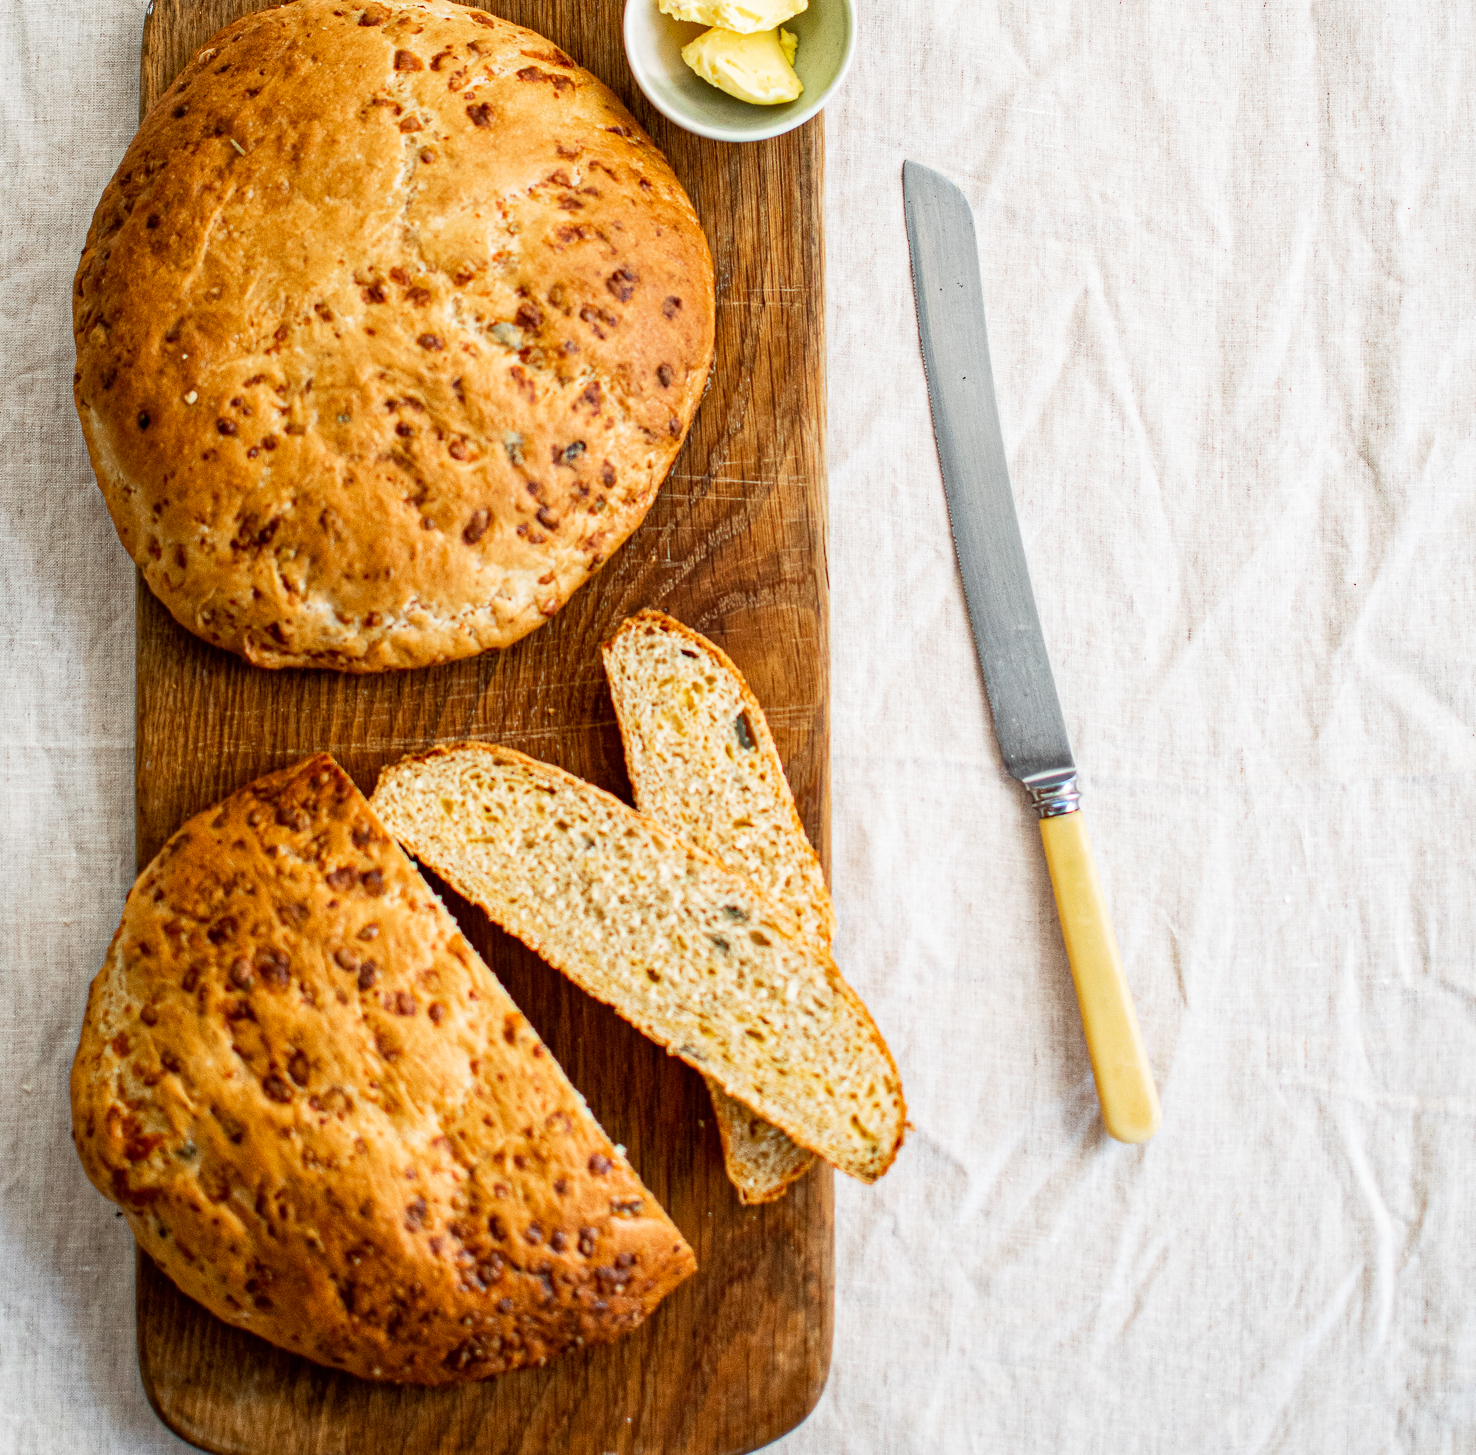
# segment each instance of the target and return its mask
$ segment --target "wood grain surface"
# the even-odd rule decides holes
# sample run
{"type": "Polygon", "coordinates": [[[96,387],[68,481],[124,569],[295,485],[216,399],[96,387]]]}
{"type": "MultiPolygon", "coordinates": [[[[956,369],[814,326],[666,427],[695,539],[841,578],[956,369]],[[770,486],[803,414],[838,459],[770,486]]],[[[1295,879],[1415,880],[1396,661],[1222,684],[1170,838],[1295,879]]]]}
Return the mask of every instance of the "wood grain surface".
{"type": "MultiPolygon", "coordinates": [[[[828,668],[824,450],[823,140],[820,120],[770,142],[733,147],[695,138],[664,122],[633,86],[620,43],[621,0],[502,0],[484,7],[543,33],[612,85],[667,154],[706,227],[719,281],[716,371],[689,440],[641,529],[551,623],[508,651],[420,672],[372,677],[258,670],[184,633],[140,582],[137,633],[137,850],[142,867],[184,819],[254,778],[318,750],[331,751],[367,793],[384,763],[435,742],[477,736],[513,745],[629,797],[621,749],[597,647],[628,613],[656,605],[714,638],[739,664],[766,708],[808,831],[828,864],[828,668]]],[[[208,1315],[139,1256],[137,1310],[140,1369],[151,1404],[174,1432],[207,1450],[302,1455],[472,1451],[708,1455],[757,1449],[793,1427],[812,1409],[828,1375],[833,1313],[833,1174],[820,1168],[772,1206],[742,1209],[726,1179],[708,1099],[699,1077],[579,991],[438,884],[463,927],[696,1250],[700,1268],[632,1337],[534,1370],[444,1391],[369,1385],[279,1350],[208,1315]]],[[[145,111],[209,35],[256,5],[251,0],[154,0],[143,37],[141,107],[145,111]]]]}

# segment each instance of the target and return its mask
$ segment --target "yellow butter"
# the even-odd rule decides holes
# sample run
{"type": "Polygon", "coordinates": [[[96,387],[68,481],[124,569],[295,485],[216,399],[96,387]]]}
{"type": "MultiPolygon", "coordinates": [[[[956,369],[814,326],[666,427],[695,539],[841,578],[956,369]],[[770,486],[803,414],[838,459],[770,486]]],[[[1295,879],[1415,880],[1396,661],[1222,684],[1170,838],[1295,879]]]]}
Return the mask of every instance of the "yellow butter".
{"type": "Polygon", "coordinates": [[[783,22],[807,9],[808,0],[660,0],[659,11],[679,20],[745,34],[773,30],[783,22]]]}
{"type": "Polygon", "coordinates": [[[792,66],[798,37],[781,29],[746,34],[718,27],[704,32],[681,51],[683,60],[703,79],[737,99],[755,105],[775,105],[795,100],[804,89],[792,66]]]}

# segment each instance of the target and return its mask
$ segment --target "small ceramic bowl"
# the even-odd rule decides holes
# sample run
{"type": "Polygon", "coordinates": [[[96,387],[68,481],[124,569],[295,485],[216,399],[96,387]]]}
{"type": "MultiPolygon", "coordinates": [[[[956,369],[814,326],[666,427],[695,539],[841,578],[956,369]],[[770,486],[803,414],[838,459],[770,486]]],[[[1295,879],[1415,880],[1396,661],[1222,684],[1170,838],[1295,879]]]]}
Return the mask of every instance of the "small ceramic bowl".
{"type": "Polygon", "coordinates": [[[811,0],[807,9],[782,24],[799,38],[794,67],[805,89],[795,101],[773,106],[752,105],[733,98],[697,76],[681,58],[681,49],[706,28],[678,21],[658,11],[658,0],[625,0],[624,42],[629,65],[642,92],[661,113],[687,131],[720,141],[745,142],[774,137],[799,126],[816,114],[843,82],[852,58],[855,28],[851,0],[811,0]]]}

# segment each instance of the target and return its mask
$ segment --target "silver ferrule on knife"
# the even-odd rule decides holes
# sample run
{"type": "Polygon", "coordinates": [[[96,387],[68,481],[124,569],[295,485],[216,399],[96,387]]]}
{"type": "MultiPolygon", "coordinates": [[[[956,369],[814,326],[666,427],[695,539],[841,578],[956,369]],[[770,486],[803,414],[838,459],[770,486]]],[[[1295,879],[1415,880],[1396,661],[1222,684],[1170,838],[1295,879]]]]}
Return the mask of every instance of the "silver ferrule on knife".
{"type": "Polygon", "coordinates": [[[1022,780],[1039,819],[1057,817],[1080,810],[1080,795],[1074,770],[1033,776],[1022,780]]]}

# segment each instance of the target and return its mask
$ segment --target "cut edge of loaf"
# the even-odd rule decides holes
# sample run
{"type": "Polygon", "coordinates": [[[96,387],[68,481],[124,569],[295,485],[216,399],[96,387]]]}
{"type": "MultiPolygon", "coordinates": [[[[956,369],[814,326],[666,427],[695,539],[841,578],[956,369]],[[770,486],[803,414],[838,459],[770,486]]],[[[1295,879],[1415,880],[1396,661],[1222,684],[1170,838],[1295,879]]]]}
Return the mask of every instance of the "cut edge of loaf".
{"type": "MultiPolygon", "coordinates": [[[[750,883],[603,790],[556,767],[501,745],[471,740],[412,755],[383,770],[371,800],[376,813],[407,849],[498,924],[673,1055],[718,1080],[725,1090],[808,1149],[862,1182],[873,1182],[892,1165],[906,1130],[906,1110],[896,1063],[866,1008],[826,955],[786,932],[783,915],[750,883]],[[490,793],[528,791],[551,795],[558,837],[520,832],[517,863],[495,833],[476,835],[455,820],[456,804],[440,777],[449,770],[490,793]],[[659,941],[640,918],[608,912],[609,886],[569,867],[575,854],[602,847],[591,831],[619,831],[612,855],[627,854],[641,872],[619,882],[657,882],[656,917],[674,916],[669,940],[659,941]],[[812,1056],[788,1065],[795,1025],[824,1016],[837,1045],[816,1046],[812,1056]],[[749,979],[768,1017],[735,1002],[730,991],[740,976],[749,979]],[[531,858],[538,848],[570,844],[551,876],[531,858]],[[789,1087],[800,1083],[830,1099],[826,1118],[789,1087]],[[664,983],[689,977],[702,989],[673,998],[664,983]],[[751,1022],[734,1031],[735,1009],[745,1010],[751,1022]],[[716,1012],[721,1033],[692,1004],[716,1012]],[[774,1046],[760,1055],[748,1043],[764,1044],[772,1033],[774,1046]],[[876,1132],[859,1119],[863,1109],[877,1121],[876,1132]],[[578,904],[569,903],[570,886],[578,882],[578,904]],[[585,844],[572,848],[576,823],[585,844]],[[711,903],[694,909],[696,893],[711,903]]],[[[483,818],[493,816],[493,804],[482,804],[483,818]]]]}

